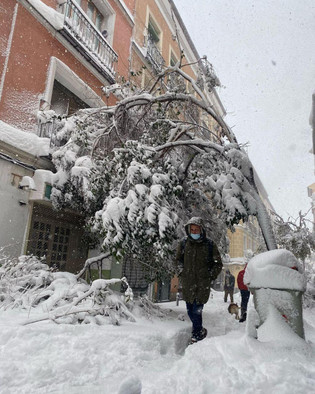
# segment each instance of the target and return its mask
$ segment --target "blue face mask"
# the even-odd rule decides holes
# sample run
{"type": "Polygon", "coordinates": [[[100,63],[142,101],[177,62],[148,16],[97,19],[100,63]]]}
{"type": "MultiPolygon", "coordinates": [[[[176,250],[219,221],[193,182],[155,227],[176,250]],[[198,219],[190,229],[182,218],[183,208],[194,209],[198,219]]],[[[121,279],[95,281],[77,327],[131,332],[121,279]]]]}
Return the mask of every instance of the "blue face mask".
{"type": "Polygon", "coordinates": [[[200,238],[200,234],[190,234],[191,238],[195,240],[198,240],[200,238]]]}

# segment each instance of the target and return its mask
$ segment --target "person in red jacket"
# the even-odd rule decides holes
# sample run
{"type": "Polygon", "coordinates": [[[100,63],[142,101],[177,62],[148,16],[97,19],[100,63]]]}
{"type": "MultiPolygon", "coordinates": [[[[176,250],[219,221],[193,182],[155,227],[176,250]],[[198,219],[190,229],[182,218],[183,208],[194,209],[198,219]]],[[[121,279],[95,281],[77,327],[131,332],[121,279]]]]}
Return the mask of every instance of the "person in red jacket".
{"type": "Polygon", "coordinates": [[[237,277],[237,281],[238,287],[241,293],[241,317],[239,321],[239,322],[243,322],[246,321],[247,313],[247,307],[250,295],[250,292],[247,287],[244,283],[244,276],[247,264],[246,264],[244,269],[240,271],[237,277]]]}

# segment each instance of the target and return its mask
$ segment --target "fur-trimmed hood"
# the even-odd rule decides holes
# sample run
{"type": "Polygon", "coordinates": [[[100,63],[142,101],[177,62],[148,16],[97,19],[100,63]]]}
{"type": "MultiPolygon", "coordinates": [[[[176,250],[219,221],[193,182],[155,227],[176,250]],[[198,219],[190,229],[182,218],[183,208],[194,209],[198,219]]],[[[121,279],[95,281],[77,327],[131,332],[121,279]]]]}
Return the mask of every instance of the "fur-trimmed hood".
{"type": "Polygon", "coordinates": [[[188,237],[191,239],[190,234],[190,225],[192,224],[197,225],[201,227],[201,235],[200,239],[205,239],[206,237],[206,232],[204,223],[202,218],[200,217],[192,217],[185,225],[185,231],[188,237]]]}

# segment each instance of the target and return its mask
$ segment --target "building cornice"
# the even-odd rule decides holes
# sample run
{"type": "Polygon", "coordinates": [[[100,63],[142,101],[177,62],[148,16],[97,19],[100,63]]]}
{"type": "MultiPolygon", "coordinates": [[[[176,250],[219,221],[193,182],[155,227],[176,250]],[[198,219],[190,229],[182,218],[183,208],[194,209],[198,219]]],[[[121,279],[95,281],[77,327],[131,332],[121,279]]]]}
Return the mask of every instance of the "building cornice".
{"type": "Polygon", "coordinates": [[[46,169],[51,171],[55,170],[54,166],[51,161],[48,157],[37,157],[31,154],[0,140],[0,158],[11,162],[17,165],[31,170],[42,169],[46,169]]]}
{"type": "Polygon", "coordinates": [[[133,27],[135,23],[134,18],[134,17],[129,9],[123,0],[114,0],[115,2],[116,3],[127,18],[126,18],[129,24],[133,27]]]}

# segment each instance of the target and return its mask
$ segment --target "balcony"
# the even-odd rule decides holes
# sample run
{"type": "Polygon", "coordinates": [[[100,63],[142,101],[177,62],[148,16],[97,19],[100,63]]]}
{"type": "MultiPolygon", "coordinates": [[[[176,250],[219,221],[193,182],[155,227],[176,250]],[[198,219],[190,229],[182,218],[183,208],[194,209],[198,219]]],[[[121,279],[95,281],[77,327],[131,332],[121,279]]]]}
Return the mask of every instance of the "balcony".
{"type": "Polygon", "coordinates": [[[160,73],[162,70],[165,63],[165,61],[160,52],[156,44],[150,35],[148,35],[147,40],[147,51],[146,58],[148,59],[156,73],[160,73]]]}
{"type": "Polygon", "coordinates": [[[67,141],[66,139],[62,140],[58,140],[57,137],[57,132],[63,127],[64,123],[62,119],[60,120],[56,116],[48,118],[45,120],[43,119],[39,120],[38,125],[38,131],[39,137],[45,138],[49,138],[50,140],[50,147],[59,147],[64,145],[68,142],[67,141]]]}
{"type": "Polygon", "coordinates": [[[115,66],[118,60],[118,56],[103,36],[97,29],[78,5],[72,0],[66,0],[64,7],[64,24],[63,28],[60,32],[93,66],[95,68],[111,83],[115,83],[115,66]]]}

